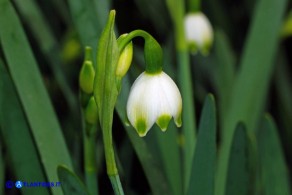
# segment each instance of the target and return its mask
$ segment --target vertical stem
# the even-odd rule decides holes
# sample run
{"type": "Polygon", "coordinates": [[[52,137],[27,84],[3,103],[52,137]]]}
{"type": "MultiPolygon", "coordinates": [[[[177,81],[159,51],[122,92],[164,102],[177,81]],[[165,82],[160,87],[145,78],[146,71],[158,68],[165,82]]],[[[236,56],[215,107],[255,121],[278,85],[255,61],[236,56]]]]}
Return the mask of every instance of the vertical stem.
{"type": "Polygon", "coordinates": [[[189,0],[189,12],[196,12],[200,11],[201,4],[201,0],[189,0]]]}
{"type": "Polygon", "coordinates": [[[194,103],[193,90],[191,78],[191,73],[188,53],[185,51],[178,51],[177,54],[179,70],[179,82],[182,94],[183,106],[183,124],[182,129],[184,137],[184,146],[183,150],[184,158],[184,185],[185,191],[189,181],[190,176],[192,159],[195,147],[196,128],[195,107],[194,103]]]}
{"type": "Polygon", "coordinates": [[[113,190],[114,188],[115,195],[124,195],[123,189],[121,184],[120,179],[118,174],[114,175],[109,176],[109,178],[112,184],[113,190]]]}
{"type": "Polygon", "coordinates": [[[172,11],[178,10],[176,13],[172,12],[172,16],[174,24],[175,29],[175,40],[177,55],[177,60],[179,71],[179,83],[182,95],[183,105],[183,116],[182,114],[183,123],[182,130],[184,138],[183,157],[184,155],[184,188],[186,191],[189,181],[191,169],[192,157],[194,152],[196,135],[196,125],[195,108],[193,90],[191,75],[190,61],[189,57],[188,46],[185,38],[184,21],[184,17],[185,13],[183,0],[179,1],[178,9],[172,9],[172,11]]]}
{"type": "Polygon", "coordinates": [[[103,119],[101,123],[102,127],[104,144],[105,150],[105,156],[107,168],[107,173],[111,182],[113,188],[115,193],[115,195],[124,195],[123,189],[121,184],[116,165],[114,153],[112,135],[112,130],[113,114],[114,110],[109,108],[105,108],[104,110],[103,108],[103,119]]]}
{"type": "Polygon", "coordinates": [[[84,163],[85,169],[86,185],[88,189],[91,194],[98,194],[98,186],[96,164],[96,158],[95,154],[96,150],[95,149],[96,145],[95,141],[96,137],[96,125],[94,125],[86,124],[86,129],[84,137],[84,163]],[[88,134],[86,133],[89,132],[94,132],[90,134],[88,134]]]}

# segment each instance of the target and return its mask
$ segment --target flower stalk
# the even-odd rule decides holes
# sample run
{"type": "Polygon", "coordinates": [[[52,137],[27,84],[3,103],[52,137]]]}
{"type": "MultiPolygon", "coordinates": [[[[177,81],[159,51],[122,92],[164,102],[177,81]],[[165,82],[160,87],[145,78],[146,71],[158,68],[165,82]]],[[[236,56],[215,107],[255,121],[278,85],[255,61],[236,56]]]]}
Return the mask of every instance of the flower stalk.
{"type": "Polygon", "coordinates": [[[113,145],[112,132],[113,114],[117,98],[120,91],[122,79],[127,72],[131,63],[133,53],[132,38],[141,37],[144,39],[144,54],[146,69],[142,76],[148,77],[148,81],[140,83],[142,86],[138,89],[138,93],[130,93],[130,96],[134,94],[134,98],[129,98],[127,109],[130,110],[128,116],[132,124],[138,132],[140,136],[144,136],[155,121],[160,126],[163,131],[165,131],[171,118],[174,117],[177,126],[181,126],[181,117],[182,103],[180,93],[173,80],[162,71],[163,59],[163,52],[158,42],[148,33],[142,30],[135,30],[129,33],[123,35],[117,40],[114,33],[115,10],[112,10],[109,15],[108,21],[100,38],[97,53],[97,60],[96,73],[94,83],[94,96],[97,107],[100,125],[103,133],[103,137],[107,169],[107,173],[109,177],[116,195],[124,195],[116,165],[113,145]],[[143,85],[150,89],[157,87],[155,91],[149,91],[150,97],[158,100],[152,102],[145,99],[144,103],[148,108],[144,109],[143,105],[137,104],[136,97],[142,97],[139,90],[143,88],[143,85]],[[143,120],[136,124],[137,117],[143,120]],[[157,86],[162,87],[162,94],[157,86]],[[148,113],[150,107],[154,108],[148,113]],[[142,108],[140,112],[138,107],[142,108]],[[156,92],[160,92],[158,96],[156,92]]]}
{"type": "Polygon", "coordinates": [[[98,124],[97,126],[98,118],[98,114],[96,104],[93,96],[93,85],[94,81],[95,73],[92,62],[92,55],[90,47],[85,47],[85,57],[84,62],[81,68],[79,76],[79,84],[80,90],[79,94],[81,106],[83,122],[82,124],[83,130],[83,139],[84,147],[83,145],[84,154],[83,159],[84,157],[84,162],[85,182],[88,189],[91,194],[98,194],[97,176],[96,161],[96,137],[98,130],[98,124]]]}
{"type": "Polygon", "coordinates": [[[184,127],[183,125],[182,130],[184,141],[183,149],[184,169],[184,175],[183,179],[184,181],[184,189],[186,190],[190,176],[192,157],[194,152],[196,135],[196,123],[194,98],[192,82],[191,75],[190,61],[189,56],[188,47],[185,36],[184,24],[185,8],[184,1],[180,0],[167,0],[167,5],[174,25],[175,39],[175,43],[177,55],[177,63],[179,70],[179,84],[182,95],[182,101],[184,102],[183,107],[182,119],[184,122],[184,127]]]}
{"type": "Polygon", "coordinates": [[[86,123],[85,125],[84,140],[84,165],[85,175],[86,185],[91,194],[98,194],[98,187],[97,183],[98,183],[97,179],[96,158],[96,142],[97,126],[86,123]],[[89,131],[91,133],[88,135],[89,131]]]}
{"type": "Polygon", "coordinates": [[[201,0],[190,0],[188,1],[189,5],[188,8],[189,6],[189,11],[192,12],[196,12],[200,11],[201,4],[201,0]]]}
{"type": "Polygon", "coordinates": [[[111,10],[109,16],[107,23],[102,33],[99,41],[97,53],[97,57],[96,74],[94,82],[94,95],[98,111],[99,118],[99,122],[102,130],[105,153],[106,165],[107,169],[107,173],[112,184],[114,191],[116,195],[122,195],[124,194],[118,173],[118,170],[116,165],[114,152],[113,145],[112,132],[113,114],[116,101],[118,94],[118,87],[116,79],[116,71],[119,58],[119,52],[116,38],[114,32],[115,11],[111,10]]]}
{"type": "Polygon", "coordinates": [[[128,35],[118,43],[119,51],[121,52],[131,40],[137,37],[141,37],[144,38],[145,43],[144,44],[144,55],[146,66],[146,72],[150,74],[154,74],[158,73],[162,71],[163,61],[163,53],[161,48],[159,44],[150,34],[145,31],[141,30],[135,30],[131,32],[128,35]]]}

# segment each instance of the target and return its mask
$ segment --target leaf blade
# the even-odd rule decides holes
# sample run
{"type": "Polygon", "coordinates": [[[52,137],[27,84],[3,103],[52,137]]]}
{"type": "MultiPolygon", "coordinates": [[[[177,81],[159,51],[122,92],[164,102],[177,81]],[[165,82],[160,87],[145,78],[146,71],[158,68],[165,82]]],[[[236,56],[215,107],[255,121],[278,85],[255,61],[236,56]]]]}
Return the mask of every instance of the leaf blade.
{"type": "Polygon", "coordinates": [[[231,145],[235,127],[240,120],[246,124],[248,135],[252,134],[256,127],[262,114],[265,101],[265,96],[267,92],[273,68],[273,62],[277,49],[279,39],[279,33],[282,23],[282,19],[287,2],[287,0],[281,0],[277,1],[271,0],[259,0],[257,5],[247,39],[243,54],[241,58],[240,67],[240,71],[233,85],[231,95],[229,109],[225,117],[222,137],[223,141],[218,162],[218,172],[216,180],[216,194],[221,195],[225,195],[226,178],[231,145]],[[258,86],[254,86],[255,82],[258,86]]]}
{"type": "Polygon", "coordinates": [[[89,194],[85,186],[76,174],[74,173],[66,167],[64,166],[58,166],[57,171],[58,175],[64,195],[89,195],[89,194]]]}
{"type": "MultiPolygon", "coordinates": [[[[13,81],[14,82],[22,104],[29,123],[41,157],[47,176],[50,181],[57,181],[56,168],[58,164],[65,164],[70,167],[72,166],[69,154],[58,122],[46,90],[42,81],[38,67],[26,37],[16,13],[10,2],[6,0],[0,0],[0,37],[4,52],[13,81]]],[[[52,190],[54,194],[59,194],[62,192],[57,188],[53,188],[52,190]]]]}
{"type": "Polygon", "coordinates": [[[285,164],[285,159],[280,140],[278,133],[277,134],[278,130],[271,116],[266,115],[264,119],[262,128],[260,128],[258,135],[258,145],[260,165],[261,176],[264,194],[269,195],[277,194],[286,195],[290,195],[291,191],[289,183],[289,179],[288,175],[289,175],[286,163],[285,164]]]}
{"type": "Polygon", "coordinates": [[[248,193],[248,181],[249,177],[248,172],[248,142],[246,133],[246,129],[243,123],[239,123],[236,128],[233,139],[232,143],[230,156],[229,161],[229,166],[227,175],[226,190],[226,195],[235,195],[233,194],[242,195],[247,195],[248,193]]]}
{"type": "Polygon", "coordinates": [[[199,125],[199,130],[196,143],[195,151],[193,156],[192,169],[191,176],[188,189],[188,195],[198,194],[203,195],[214,195],[214,180],[215,168],[214,168],[216,157],[216,120],[215,101],[213,95],[208,95],[205,100],[201,117],[199,125]]]}
{"type": "MultiPolygon", "coordinates": [[[[14,87],[6,69],[5,70],[4,65],[0,59],[0,71],[1,85],[0,89],[2,96],[0,103],[0,113],[1,133],[5,139],[3,139],[9,155],[11,159],[12,166],[15,171],[16,177],[24,181],[45,181],[47,180],[44,173],[43,168],[40,161],[38,157],[38,152],[33,139],[30,132],[29,125],[28,125],[19,100],[14,87]]],[[[45,195],[49,195],[49,188],[41,188],[38,190],[32,190],[28,188],[22,188],[21,190],[23,194],[27,194],[36,195],[40,193],[45,195]]]]}

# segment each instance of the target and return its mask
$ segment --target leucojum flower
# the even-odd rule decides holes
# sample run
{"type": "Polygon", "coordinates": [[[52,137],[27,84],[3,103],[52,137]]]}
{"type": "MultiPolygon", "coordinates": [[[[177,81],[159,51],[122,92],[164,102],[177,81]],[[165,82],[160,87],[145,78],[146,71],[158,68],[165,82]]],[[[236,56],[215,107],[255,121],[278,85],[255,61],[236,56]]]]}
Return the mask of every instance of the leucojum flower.
{"type": "MultiPolygon", "coordinates": [[[[80,74],[80,84],[82,105],[85,110],[84,114],[87,127],[91,127],[95,125],[101,128],[103,136],[107,173],[111,182],[116,195],[124,195],[115,160],[113,145],[112,133],[113,115],[117,99],[122,86],[122,79],[126,74],[130,67],[133,55],[132,39],[136,37],[140,37],[144,38],[144,54],[146,69],[136,80],[132,86],[127,104],[127,115],[130,122],[137,131],[140,136],[145,136],[154,123],[156,122],[161,129],[165,132],[172,116],[177,126],[181,126],[182,99],[179,91],[175,83],[167,74],[162,71],[163,60],[161,47],[155,39],[148,33],[142,30],[135,30],[116,39],[114,31],[115,15],[115,10],[111,10],[106,24],[99,39],[96,62],[94,67],[89,52],[86,58],[80,74]]],[[[84,164],[91,165],[95,163],[91,161],[94,149],[90,148],[87,151],[85,147],[87,160],[84,164]]],[[[89,131],[85,140],[92,141],[84,145],[87,146],[94,146],[94,137],[89,131]]]]}
{"type": "Polygon", "coordinates": [[[178,88],[174,82],[166,73],[162,71],[162,66],[163,62],[162,57],[162,50],[160,46],[153,37],[144,31],[137,30],[124,37],[124,40],[120,41],[120,45],[127,40],[135,36],[140,36],[145,39],[144,52],[146,65],[146,69],[135,81],[130,91],[127,103],[127,115],[131,124],[136,130],[141,137],[145,136],[155,122],[160,127],[162,131],[166,131],[169,123],[173,116],[175,123],[179,128],[181,126],[182,100],[181,95],[178,88]]]}
{"type": "Polygon", "coordinates": [[[173,117],[177,126],[181,126],[182,99],[179,91],[176,85],[172,79],[168,75],[162,71],[158,73],[154,74],[147,73],[147,71],[145,71],[137,78],[132,87],[130,93],[128,100],[127,107],[127,112],[128,118],[130,122],[134,127],[137,131],[140,136],[145,136],[154,123],[156,122],[163,132],[167,129],[168,124],[172,117],[173,117]]]}
{"type": "Polygon", "coordinates": [[[213,30],[211,25],[207,17],[201,12],[196,12],[194,13],[190,13],[185,16],[185,22],[184,20],[185,30],[185,35],[191,52],[196,53],[198,49],[199,51],[200,49],[201,53],[205,55],[208,54],[210,48],[213,42],[213,30]]]}

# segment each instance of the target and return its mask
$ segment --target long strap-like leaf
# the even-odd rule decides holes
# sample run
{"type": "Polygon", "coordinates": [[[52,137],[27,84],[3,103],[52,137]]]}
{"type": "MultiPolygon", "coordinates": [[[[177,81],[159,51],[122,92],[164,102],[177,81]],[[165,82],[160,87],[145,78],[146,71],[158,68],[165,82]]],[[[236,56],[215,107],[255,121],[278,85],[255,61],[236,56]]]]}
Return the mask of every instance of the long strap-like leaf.
{"type": "MultiPolygon", "coordinates": [[[[58,164],[65,164],[69,167],[72,167],[70,158],[61,130],[51,103],[43,82],[36,62],[22,27],[15,11],[9,0],[0,0],[0,39],[8,66],[14,83],[28,121],[34,138],[39,151],[40,157],[49,181],[58,181],[56,171],[58,164]]],[[[58,194],[62,193],[60,188],[52,188],[53,194],[58,194]]]]}

